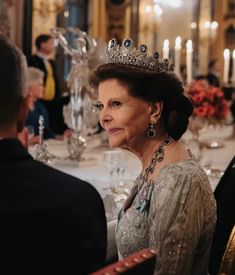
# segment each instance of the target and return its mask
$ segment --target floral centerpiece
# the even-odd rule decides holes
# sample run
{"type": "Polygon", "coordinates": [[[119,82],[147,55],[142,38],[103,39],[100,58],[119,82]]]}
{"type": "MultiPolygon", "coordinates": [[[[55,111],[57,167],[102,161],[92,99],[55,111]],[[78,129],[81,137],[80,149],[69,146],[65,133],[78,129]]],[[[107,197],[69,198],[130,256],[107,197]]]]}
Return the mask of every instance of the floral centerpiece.
{"type": "Polygon", "coordinates": [[[199,138],[199,131],[203,128],[208,124],[220,124],[226,119],[229,112],[229,106],[224,96],[224,93],[220,89],[220,88],[209,85],[206,80],[195,80],[190,87],[187,92],[192,99],[194,105],[194,109],[192,119],[189,125],[189,128],[193,134],[194,138],[197,139],[199,138]]]}
{"type": "Polygon", "coordinates": [[[219,123],[223,122],[226,118],[229,112],[229,106],[224,96],[224,93],[217,87],[209,85],[206,81],[202,80],[195,80],[191,86],[188,91],[188,95],[190,95],[193,101],[194,107],[193,115],[203,119],[207,119],[209,123],[219,123]]]}

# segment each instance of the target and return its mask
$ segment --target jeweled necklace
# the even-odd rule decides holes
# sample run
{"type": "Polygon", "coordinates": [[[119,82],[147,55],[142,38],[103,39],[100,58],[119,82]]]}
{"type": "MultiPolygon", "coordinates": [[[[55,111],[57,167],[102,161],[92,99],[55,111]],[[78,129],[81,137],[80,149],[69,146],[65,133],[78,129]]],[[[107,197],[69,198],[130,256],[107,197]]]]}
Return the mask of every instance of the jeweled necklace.
{"type": "Polygon", "coordinates": [[[154,180],[148,180],[150,174],[153,174],[155,166],[156,166],[157,162],[159,162],[163,161],[165,153],[165,149],[164,147],[170,144],[174,140],[170,137],[169,137],[160,144],[155,151],[152,159],[149,166],[145,169],[144,174],[139,176],[136,180],[137,188],[137,194],[135,200],[136,209],[140,211],[140,212],[144,212],[149,206],[151,195],[154,186],[153,181],[154,180]]]}

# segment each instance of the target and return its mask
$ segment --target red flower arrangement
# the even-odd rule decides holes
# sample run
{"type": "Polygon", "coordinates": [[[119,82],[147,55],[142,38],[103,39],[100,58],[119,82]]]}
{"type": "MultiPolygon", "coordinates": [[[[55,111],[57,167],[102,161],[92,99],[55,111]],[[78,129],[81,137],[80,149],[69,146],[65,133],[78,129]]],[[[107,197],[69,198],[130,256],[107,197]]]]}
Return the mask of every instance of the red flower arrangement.
{"type": "Polygon", "coordinates": [[[218,122],[225,119],[227,116],[229,111],[229,107],[228,103],[224,97],[224,95],[222,91],[217,87],[212,86],[207,83],[206,81],[202,80],[195,80],[191,86],[188,91],[188,95],[192,98],[194,106],[194,109],[193,114],[197,117],[204,118],[209,120],[212,122],[218,122]]]}

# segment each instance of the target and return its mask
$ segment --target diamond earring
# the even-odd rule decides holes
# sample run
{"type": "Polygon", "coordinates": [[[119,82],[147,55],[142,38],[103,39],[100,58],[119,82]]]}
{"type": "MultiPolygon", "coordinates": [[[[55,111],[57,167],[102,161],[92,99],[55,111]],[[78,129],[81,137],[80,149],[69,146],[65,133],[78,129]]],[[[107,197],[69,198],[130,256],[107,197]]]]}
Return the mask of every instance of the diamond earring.
{"type": "Polygon", "coordinates": [[[156,137],[157,133],[156,126],[156,124],[152,123],[151,122],[147,131],[146,135],[151,138],[156,137]]]}

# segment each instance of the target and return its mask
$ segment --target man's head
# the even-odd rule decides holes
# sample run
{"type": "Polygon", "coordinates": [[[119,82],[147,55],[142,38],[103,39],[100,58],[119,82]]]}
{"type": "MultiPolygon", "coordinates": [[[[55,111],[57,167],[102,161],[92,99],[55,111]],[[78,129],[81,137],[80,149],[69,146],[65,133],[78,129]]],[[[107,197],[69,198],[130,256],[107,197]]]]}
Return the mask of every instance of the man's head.
{"type": "Polygon", "coordinates": [[[35,43],[37,50],[42,53],[48,55],[53,51],[54,47],[53,43],[53,39],[51,35],[41,34],[43,35],[40,35],[36,38],[35,43]]]}
{"type": "Polygon", "coordinates": [[[4,38],[0,36],[0,135],[3,135],[3,132],[9,129],[15,129],[15,131],[19,131],[22,129],[25,118],[27,114],[27,102],[26,98],[27,94],[27,66],[25,57],[22,53],[18,48],[11,44],[4,38]]]}
{"type": "Polygon", "coordinates": [[[209,72],[216,73],[214,72],[219,72],[220,68],[220,65],[218,60],[216,59],[214,59],[210,61],[208,65],[208,68],[209,72]]]}

